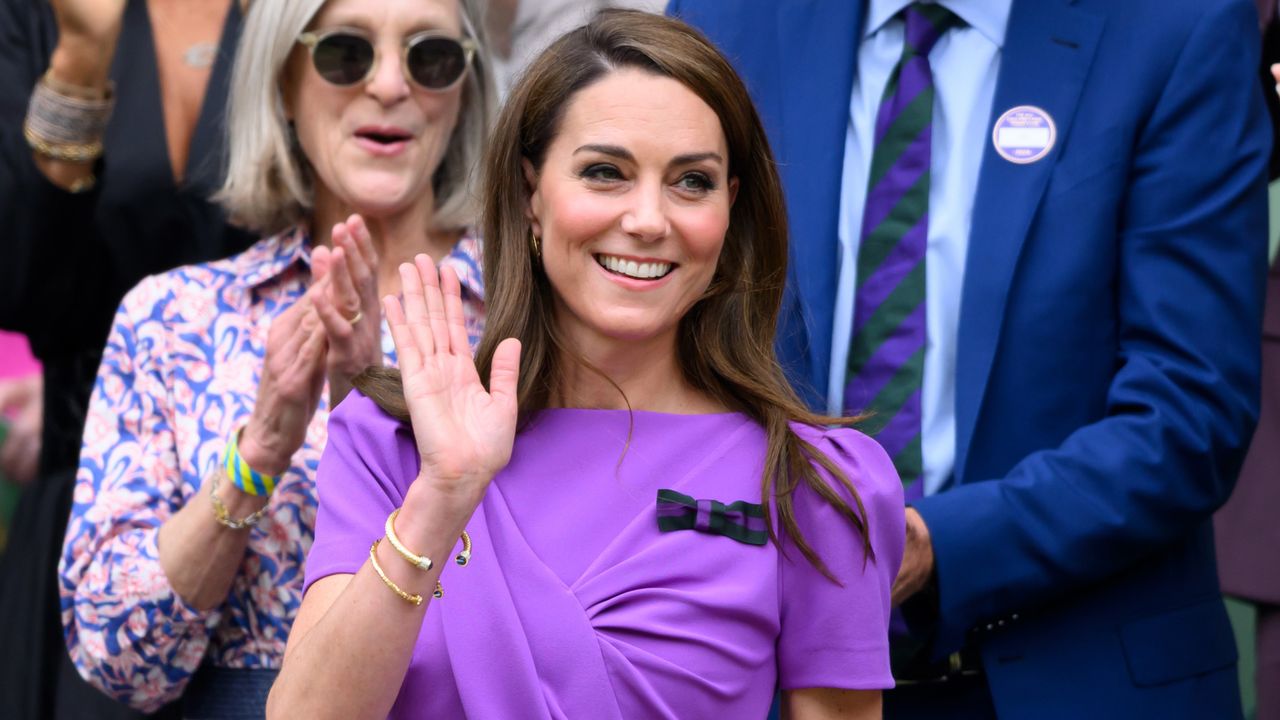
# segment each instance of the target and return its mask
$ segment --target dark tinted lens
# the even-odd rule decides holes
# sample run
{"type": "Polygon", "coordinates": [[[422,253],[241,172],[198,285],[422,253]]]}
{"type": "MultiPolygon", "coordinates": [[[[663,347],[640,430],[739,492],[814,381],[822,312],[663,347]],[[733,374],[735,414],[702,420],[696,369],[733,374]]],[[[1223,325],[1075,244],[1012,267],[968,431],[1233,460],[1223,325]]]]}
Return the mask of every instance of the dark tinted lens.
{"type": "Polygon", "coordinates": [[[346,34],[334,34],[326,37],[317,44],[312,54],[314,67],[325,80],[337,85],[349,85],[357,83],[364,79],[374,61],[374,49],[369,41],[358,36],[346,34]]]}
{"type": "Polygon", "coordinates": [[[440,37],[427,37],[419,40],[409,47],[406,61],[409,73],[415,82],[427,88],[442,89],[450,86],[460,78],[466,67],[466,52],[458,40],[440,37]]]}

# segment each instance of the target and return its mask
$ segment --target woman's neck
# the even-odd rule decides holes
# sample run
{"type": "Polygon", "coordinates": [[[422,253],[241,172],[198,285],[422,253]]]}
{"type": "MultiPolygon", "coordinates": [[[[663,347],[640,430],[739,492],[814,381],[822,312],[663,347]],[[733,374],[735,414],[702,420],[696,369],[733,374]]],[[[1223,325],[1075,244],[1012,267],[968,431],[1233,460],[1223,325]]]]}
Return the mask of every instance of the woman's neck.
{"type": "Polygon", "coordinates": [[[628,409],[679,414],[702,414],[724,412],[727,408],[689,384],[679,365],[675,331],[667,335],[643,341],[624,341],[602,338],[578,343],[567,337],[565,343],[574,349],[561,354],[556,360],[562,384],[552,401],[552,406],[601,409],[628,409]]]}
{"type": "MultiPolygon", "coordinates": [[[[420,202],[404,211],[388,216],[361,215],[369,230],[378,259],[378,296],[400,294],[399,265],[411,261],[417,254],[426,253],[437,263],[449,254],[460,236],[456,231],[442,232],[431,229],[432,214],[420,202]]],[[[328,246],[332,244],[332,228],[356,213],[354,209],[322,192],[318,192],[312,220],[311,233],[314,242],[328,246]]]]}

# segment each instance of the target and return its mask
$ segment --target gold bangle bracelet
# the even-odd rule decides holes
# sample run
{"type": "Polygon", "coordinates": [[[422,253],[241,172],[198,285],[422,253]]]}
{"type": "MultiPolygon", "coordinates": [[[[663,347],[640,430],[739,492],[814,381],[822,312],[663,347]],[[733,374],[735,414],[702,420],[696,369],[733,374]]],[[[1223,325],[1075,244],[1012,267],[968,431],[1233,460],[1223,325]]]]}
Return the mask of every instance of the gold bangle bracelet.
{"type": "Polygon", "coordinates": [[[434,563],[426,555],[417,555],[406,548],[401,542],[396,534],[394,527],[394,521],[400,511],[397,507],[387,518],[385,524],[385,535],[392,546],[407,562],[424,571],[429,571],[434,567],[434,563]]]}
{"type": "Polygon", "coordinates": [[[384,584],[388,587],[402,599],[416,606],[421,606],[423,602],[423,598],[421,594],[409,594],[402,589],[394,582],[389,578],[380,566],[376,557],[376,550],[381,538],[374,540],[370,550],[370,562],[376,574],[380,577],[384,584]]]}
{"type": "MultiPolygon", "coordinates": [[[[425,571],[429,571],[434,567],[434,563],[426,556],[413,553],[402,543],[395,532],[394,521],[400,509],[396,508],[387,518],[384,528],[386,537],[392,546],[407,562],[425,571]]],[[[472,543],[468,533],[463,531],[460,538],[463,544],[463,549],[455,558],[456,563],[462,567],[469,563],[472,553],[472,543]]]]}
{"type": "Polygon", "coordinates": [[[103,155],[103,144],[99,141],[81,144],[57,144],[48,142],[36,135],[34,131],[28,126],[24,126],[24,136],[29,146],[39,154],[52,159],[70,162],[92,162],[103,155]]]}

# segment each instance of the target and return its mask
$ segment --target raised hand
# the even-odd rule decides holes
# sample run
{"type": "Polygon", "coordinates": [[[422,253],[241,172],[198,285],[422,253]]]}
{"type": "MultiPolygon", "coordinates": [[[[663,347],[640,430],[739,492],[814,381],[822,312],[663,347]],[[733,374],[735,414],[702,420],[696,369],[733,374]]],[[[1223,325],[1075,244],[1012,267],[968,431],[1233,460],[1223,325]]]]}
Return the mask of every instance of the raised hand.
{"type": "Polygon", "coordinates": [[[306,431],[317,407],[325,380],[326,332],[314,309],[316,297],[329,292],[328,273],[331,257],[327,248],[319,247],[312,252],[313,283],[305,295],[273,321],[269,332],[260,383],[253,411],[240,439],[240,451],[246,462],[257,471],[275,475],[287,470],[293,455],[305,441],[306,431]]]}
{"type": "Polygon", "coordinates": [[[58,45],[51,60],[52,69],[57,77],[64,82],[86,87],[104,88],[121,29],[126,0],[50,0],[59,31],[58,45]]]}
{"type": "Polygon", "coordinates": [[[509,462],[516,428],[520,344],[515,338],[504,339],[495,352],[487,392],[480,380],[471,353],[465,328],[459,279],[450,268],[438,273],[430,257],[419,254],[413,263],[399,266],[405,304],[390,295],[382,301],[397,351],[405,395],[421,460],[418,483],[427,483],[439,490],[478,501],[493,476],[509,462]]]}
{"type": "Polygon", "coordinates": [[[317,294],[314,299],[315,310],[326,332],[328,349],[326,367],[328,377],[331,406],[338,404],[350,390],[352,378],[369,366],[382,364],[381,338],[380,333],[381,313],[377,295],[377,258],[368,229],[360,216],[352,215],[346,222],[335,225],[332,231],[332,250],[328,265],[328,292],[317,294]]]}
{"type": "Polygon", "coordinates": [[[70,35],[79,38],[100,41],[107,40],[114,43],[121,26],[126,0],[50,0],[60,32],[60,37],[70,35]]]}

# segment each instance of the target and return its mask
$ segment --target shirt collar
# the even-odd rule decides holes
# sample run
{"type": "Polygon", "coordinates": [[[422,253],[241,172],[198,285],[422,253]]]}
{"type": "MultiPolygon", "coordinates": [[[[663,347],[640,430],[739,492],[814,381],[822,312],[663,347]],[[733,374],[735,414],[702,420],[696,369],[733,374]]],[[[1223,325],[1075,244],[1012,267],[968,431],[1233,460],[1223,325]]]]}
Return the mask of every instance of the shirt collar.
{"type": "Polygon", "coordinates": [[[301,226],[292,228],[260,241],[238,256],[236,274],[240,281],[245,287],[254,288],[278,278],[296,264],[301,263],[309,269],[310,261],[310,243],[306,231],[301,226]]]}
{"type": "MultiPolygon", "coordinates": [[[[287,230],[257,243],[237,258],[237,276],[245,287],[254,288],[279,278],[297,264],[302,264],[309,272],[311,244],[305,230],[299,226],[287,230]]],[[[484,295],[482,264],[482,243],[473,231],[467,230],[439,265],[452,267],[458,275],[462,289],[483,301],[484,295]]]]}
{"type": "MultiPolygon", "coordinates": [[[[1008,21],[1011,9],[1012,0],[938,0],[938,4],[942,5],[959,17],[969,26],[975,29],[998,48],[1003,47],[1008,21]]],[[[864,39],[872,36],[914,0],[871,0],[868,6],[863,34],[864,39]]]]}

